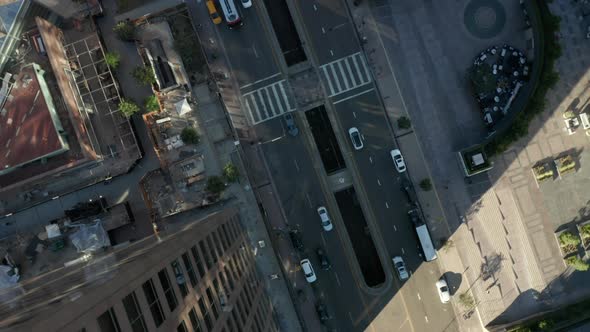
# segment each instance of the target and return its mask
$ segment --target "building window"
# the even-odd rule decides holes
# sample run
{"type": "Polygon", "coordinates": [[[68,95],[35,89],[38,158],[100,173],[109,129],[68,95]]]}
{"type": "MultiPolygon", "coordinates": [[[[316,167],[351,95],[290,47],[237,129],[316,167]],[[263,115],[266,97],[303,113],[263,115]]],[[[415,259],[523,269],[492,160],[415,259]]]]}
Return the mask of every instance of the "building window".
{"type": "Polygon", "coordinates": [[[204,321],[208,331],[210,331],[211,330],[213,325],[212,324],[211,318],[209,317],[209,313],[207,308],[206,307],[203,298],[201,297],[198,301],[199,307],[201,311],[203,318],[204,321]]]}
{"type": "Polygon", "coordinates": [[[236,301],[236,305],[240,314],[240,318],[243,323],[245,324],[246,320],[246,315],[242,306],[240,299],[238,298],[236,301]]]}
{"type": "Polygon", "coordinates": [[[191,262],[189,256],[187,252],[186,251],[183,255],[182,253],[182,259],[184,263],[187,270],[187,273],[189,277],[192,287],[196,287],[197,283],[197,278],[195,273],[191,262]]]}
{"type": "Polygon", "coordinates": [[[97,318],[98,325],[101,332],[119,332],[121,331],[115,312],[113,308],[111,307],[97,318]]]}
{"type": "Polygon", "coordinates": [[[177,328],[177,332],[188,332],[188,330],[184,321],[183,319],[180,324],[179,324],[177,328]]]}
{"type": "Polygon", "coordinates": [[[207,270],[211,269],[211,268],[213,264],[212,259],[211,261],[209,253],[205,246],[205,244],[203,240],[202,240],[200,241],[199,242],[199,246],[204,256],[204,258],[207,270]]]}
{"type": "Polygon", "coordinates": [[[241,324],[237,314],[237,310],[232,310],[231,313],[232,313],[232,317],[234,322],[234,325],[238,327],[237,328],[239,331],[241,328],[240,326],[241,324]]]}
{"type": "Polygon", "coordinates": [[[221,270],[218,274],[218,278],[221,282],[224,293],[229,297],[230,293],[230,288],[229,290],[228,285],[226,279],[225,279],[222,271],[221,270]]]}
{"type": "Polygon", "coordinates": [[[171,312],[173,312],[177,306],[178,302],[173,289],[170,282],[166,268],[163,268],[158,274],[159,279],[166,298],[168,304],[171,312]]]}
{"type": "Polygon", "coordinates": [[[158,296],[152,281],[153,280],[149,279],[142,285],[143,290],[151,312],[155,323],[156,327],[158,327],[164,322],[165,318],[158,296]]]}
{"type": "Polygon", "coordinates": [[[197,269],[201,278],[205,275],[205,270],[201,259],[197,249],[194,245],[191,249],[192,254],[196,263],[197,269]]]}
{"type": "Polygon", "coordinates": [[[135,292],[132,292],[123,299],[123,304],[133,331],[134,332],[143,332],[147,331],[145,323],[141,309],[139,305],[136,297],[135,292]]]}
{"type": "Polygon", "coordinates": [[[219,233],[216,231],[212,233],[213,241],[214,242],[217,249],[220,257],[222,257],[224,252],[224,251],[221,240],[220,239],[219,233]]]}
{"type": "Polygon", "coordinates": [[[242,277],[242,271],[237,258],[237,254],[236,256],[235,252],[232,256],[233,260],[231,261],[230,262],[235,271],[237,271],[240,280],[242,277]]]}
{"type": "Polygon", "coordinates": [[[232,276],[230,272],[227,267],[228,266],[224,266],[223,269],[227,278],[227,280],[229,284],[231,290],[233,291],[234,289],[234,284],[232,276]]]}
{"type": "Polygon", "coordinates": [[[226,240],[227,244],[228,242],[228,247],[232,247],[231,246],[233,242],[233,239],[232,239],[230,234],[229,233],[228,228],[226,224],[223,224],[221,227],[223,235],[226,240]]]}
{"type": "Polygon", "coordinates": [[[209,234],[206,238],[207,244],[211,254],[213,260],[213,264],[215,264],[217,262],[218,256],[216,252],[215,248],[212,242],[212,239],[210,235],[209,234]]]}
{"type": "Polygon", "coordinates": [[[208,287],[206,290],[206,294],[208,299],[209,305],[212,310],[214,317],[215,321],[217,318],[218,320],[219,314],[216,302],[212,292],[210,288],[208,287]]]}
{"type": "Polygon", "coordinates": [[[181,294],[183,298],[187,296],[188,294],[188,290],[186,284],[186,280],[184,276],[184,274],[180,265],[176,259],[171,263],[171,265],[176,279],[176,283],[178,284],[181,294]]]}
{"type": "Polygon", "coordinates": [[[191,322],[193,329],[194,332],[202,332],[202,329],[199,322],[198,317],[196,313],[194,306],[189,312],[189,318],[191,322]]]}
{"type": "Polygon", "coordinates": [[[227,251],[229,247],[229,245],[226,238],[225,237],[223,229],[220,226],[217,231],[218,238],[219,238],[224,251],[227,251]]]}

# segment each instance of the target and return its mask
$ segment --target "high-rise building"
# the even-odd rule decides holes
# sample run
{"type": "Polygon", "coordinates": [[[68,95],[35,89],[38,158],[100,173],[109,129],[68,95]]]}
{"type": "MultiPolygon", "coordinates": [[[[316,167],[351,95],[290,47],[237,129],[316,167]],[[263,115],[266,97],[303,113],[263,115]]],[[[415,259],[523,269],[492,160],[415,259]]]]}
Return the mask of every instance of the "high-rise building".
{"type": "Polygon", "coordinates": [[[86,262],[65,266],[19,283],[20,288],[11,288],[11,293],[0,294],[0,328],[12,331],[96,331],[107,332],[130,331],[138,332],[147,331],[278,331],[272,307],[257,269],[237,210],[231,207],[198,220],[187,212],[164,220],[161,224],[159,236],[152,236],[126,244],[114,246],[86,262]]]}

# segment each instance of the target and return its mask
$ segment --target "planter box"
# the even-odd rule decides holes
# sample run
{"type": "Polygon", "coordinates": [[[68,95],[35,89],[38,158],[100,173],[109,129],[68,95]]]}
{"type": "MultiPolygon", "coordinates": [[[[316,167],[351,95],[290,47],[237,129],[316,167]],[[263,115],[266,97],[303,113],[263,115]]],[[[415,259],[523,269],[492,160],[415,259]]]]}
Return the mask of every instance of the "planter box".
{"type": "Polygon", "coordinates": [[[578,230],[582,242],[581,244],[584,250],[584,251],[588,252],[590,249],[590,221],[586,221],[578,224],[576,226],[578,230]],[[586,235],[584,233],[584,228],[587,228],[586,235]]]}
{"type": "Polygon", "coordinates": [[[572,156],[568,155],[562,157],[554,159],[554,162],[558,172],[560,176],[562,176],[566,174],[575,172],[576,170],[576,162],[572,156]]]}
{"type": "Polygon", "coordinates": [[[540,182],[548,180],[553,180],[554,176],[554,171],[549,162],[546,163],[538,164],[533,167],[532,170],[534,175],[537,182],[540,182]]]}
{"type": "Polygon", "coordinates": [[[581,243],[577,245],[562,245],[560,240],[560,236],[565,233],[570,233],[579,239],[579,235],[573,230],[569,229],[565,229],[565,230],[558,232],[555,233],[555,236],[563,258],[573,255],[571,254],[577,254],[581,243]]]}

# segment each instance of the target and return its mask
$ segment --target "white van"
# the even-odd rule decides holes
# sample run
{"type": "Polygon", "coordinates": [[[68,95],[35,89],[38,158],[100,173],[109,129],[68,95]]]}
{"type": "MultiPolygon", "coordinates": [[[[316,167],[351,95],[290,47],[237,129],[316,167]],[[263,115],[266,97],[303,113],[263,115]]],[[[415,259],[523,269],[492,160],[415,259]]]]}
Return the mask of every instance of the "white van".
{"type": "Polygon", "coordinates": [[[219,0],[222,10],[228,26],[232,28],[241,26],[243,23],[237,10],[233,0],[219,0]]]}

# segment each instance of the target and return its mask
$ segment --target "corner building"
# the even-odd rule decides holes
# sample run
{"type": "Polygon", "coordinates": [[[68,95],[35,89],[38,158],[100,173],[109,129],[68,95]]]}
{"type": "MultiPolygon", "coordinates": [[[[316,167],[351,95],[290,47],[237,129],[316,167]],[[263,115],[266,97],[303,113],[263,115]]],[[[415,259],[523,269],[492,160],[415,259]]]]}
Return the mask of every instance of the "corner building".
{"type": "Polygon", "coordinates": [[[21,331],[63,331],[108,332],[131,331],[135,332],[154,331],[217,331],[221,332],[278,331],[272,307],[255,264],[245,231],[240,222],[237,209],[229,208],[201,219],[188,222],[185,213],[163,220],[159,237],[151,236],[114,249],[106,255],[94,258],[86,264],[67,267],[49,272],[27,284],[23,284],[10,300],[3,300],[0,306],[0,330],[21,331]]]}

